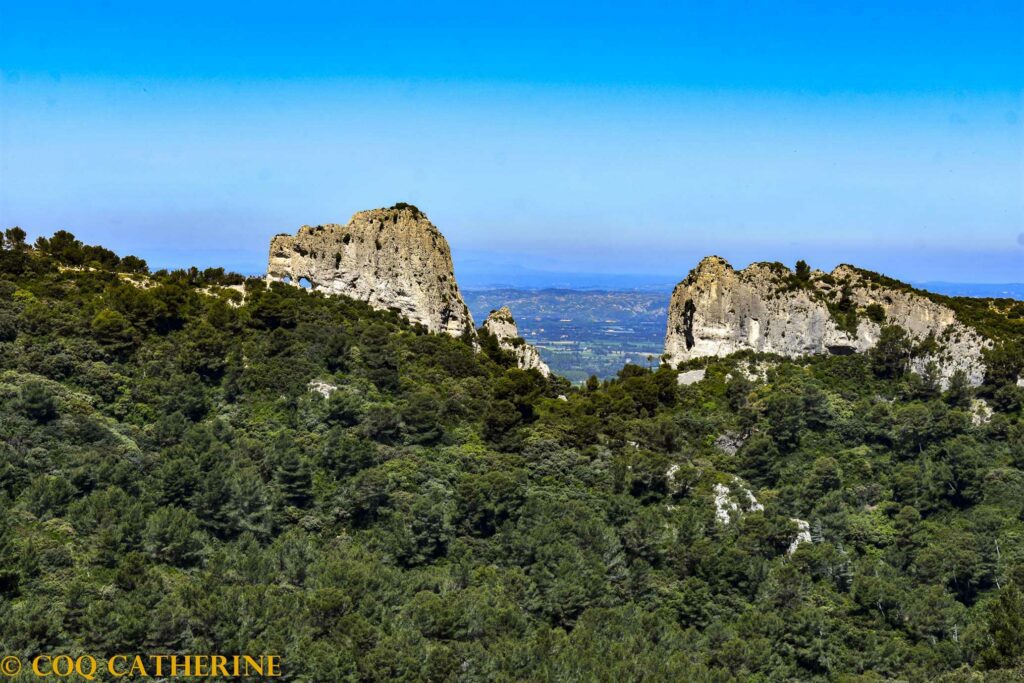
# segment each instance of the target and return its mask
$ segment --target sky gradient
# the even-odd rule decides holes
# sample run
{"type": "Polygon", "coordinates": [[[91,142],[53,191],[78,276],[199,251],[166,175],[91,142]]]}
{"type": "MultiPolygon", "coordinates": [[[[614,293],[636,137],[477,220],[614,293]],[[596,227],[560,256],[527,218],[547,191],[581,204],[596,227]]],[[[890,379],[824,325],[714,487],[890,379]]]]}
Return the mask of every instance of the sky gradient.
{"type": "Polygon", "coordinates": [[[740,266],[754,260],[806,260],[823,269],[847,261],[909,280],[995,282],[1024,281],[1024,3],[764,3],[760,10],[745,3],[460,3],[292,4],[228,3],[31,3],[0,1],[0,226],[20,225],[33,236],[64,228],[88,242],[138,254],[155,266],[221,265],[251,273],[264,268],[269,236],[308,224],[346,221],[354,211],[405,201],[421,206],[450,240],[462,286],[492,283],[547,284],[543,272],[640,274],[652,280],[679,280],[704,254],[718,253],[740,266]]]}

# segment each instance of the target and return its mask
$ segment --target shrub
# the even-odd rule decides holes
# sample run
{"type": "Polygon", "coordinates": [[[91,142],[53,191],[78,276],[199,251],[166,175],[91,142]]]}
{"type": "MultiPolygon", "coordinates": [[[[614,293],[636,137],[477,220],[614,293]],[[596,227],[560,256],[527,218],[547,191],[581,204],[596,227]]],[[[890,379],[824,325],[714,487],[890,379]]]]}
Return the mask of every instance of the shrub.
{"type": "Polygon", "coordinates": [[[873,322],[880,325],[884,323],[886,319],[886,313],[884,308],[880,305],[876,303],[872,303],[865,307],[864,313],[867,318],[873,322]]]}
{"type": "Polygon", "coordinates": [[[35,380],[26,383],[20,388],[18,405],[23,413],[31,419],[39,423],[48,423],[57,417],[58,413],[56,400],[48,386],[42,381],[35,380]]]}

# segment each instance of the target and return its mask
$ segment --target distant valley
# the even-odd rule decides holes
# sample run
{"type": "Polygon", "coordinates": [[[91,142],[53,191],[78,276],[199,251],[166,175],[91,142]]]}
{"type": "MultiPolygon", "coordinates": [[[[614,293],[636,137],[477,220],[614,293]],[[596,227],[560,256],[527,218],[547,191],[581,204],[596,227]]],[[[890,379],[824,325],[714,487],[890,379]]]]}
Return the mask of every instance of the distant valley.
{"type": "Polygon", "coordinates": [[[626,362],[647,366],[656,365],[663,349],[670,290],[656,291],[599,291],[560,289],[525,290],[520,289],[465,290],[464,296],[475,321],[484,321],[490,311],[506,304],[513,310],[522,336],[540,350],[541,355],[554,372],[574,382],[582,382],[592,374],[601,378],[612,377],[626,362]]]}

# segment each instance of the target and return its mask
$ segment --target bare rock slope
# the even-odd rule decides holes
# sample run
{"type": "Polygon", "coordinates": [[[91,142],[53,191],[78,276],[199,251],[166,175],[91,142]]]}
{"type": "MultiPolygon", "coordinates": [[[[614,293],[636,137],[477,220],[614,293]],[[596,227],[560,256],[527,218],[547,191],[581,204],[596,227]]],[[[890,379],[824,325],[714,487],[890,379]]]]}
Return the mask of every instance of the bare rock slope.
{"type": "Polygon", "coordinates": [[[517,326],[510,310],[506,305],[496,310],[491,312],[483,325],[483,329],[495,337],[502,348],[515,356],[518,367],[525,370],[536,369],[546,377],[550,375],[550,370],[546,363],[542,360],[536,348],[524,340],[519,334],[517,326]]]}
{"type": "Polygon", "coordinates": [[[455,336],[474,331],[473,321],[456,282],[449,246],[443,235],[418,208],[406,204],[398,204],[390,208],[357,212],[346,225],[302,226],[295,235],[279,234],[271,240],[267,274],[267,280],[285,281],[298,286],[304,278],[313,290],[332,295],[338,294],[365,301],[377,309],[395,309],[411,321],[423,325],[432,332],[442,332],[455,336]]]}
{"type": "Polygon", "coordinates": [[[792,357],[809,354],[846,354],[865,351],[876,345],[883,324],[902,326],[916,342],[934,337],[933,351],[915,361],[915,369],[921,370],[928,362],[935,362],[943,379],[962,369],[974,385],[983,380],[982,349],[992,344],[971,328],[958,321],[953,310],[901,284],[845,264],[828,273],[817,271],[796,274],[779,263],[755,263],[740,271],[718,256],[707,257],[672,291],[664,353],[672,365],[702,356],[723,356],[746,349],[792,357]]]}

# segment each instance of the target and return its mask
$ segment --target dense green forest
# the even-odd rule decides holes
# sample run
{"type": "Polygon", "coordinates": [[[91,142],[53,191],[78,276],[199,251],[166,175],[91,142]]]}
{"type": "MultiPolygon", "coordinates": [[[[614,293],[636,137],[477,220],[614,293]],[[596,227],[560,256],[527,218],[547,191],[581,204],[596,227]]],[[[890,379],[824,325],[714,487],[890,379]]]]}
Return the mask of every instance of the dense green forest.
{"type": "Polygon", "coordinates": [[[915,347],[894,327],[869,354],[797,360],[747,355],[707,361],[707,378],[688,387],[677,384],[677,369],[627,366],[612,380],[577,387],[516,369],[494,342],[436,336],[362,303],[212,270],[149,273],[143,260],[84,245],[63,231],[30,247],[14,228],[4,234],[0,254],[0,654],[76,653],[268,653],[280,655],[288,681],[917,681],[1020,680],[1024,674],[1024,391],[1015,384],[1024,364],[1021,340],[1007,337],[989,355],[986,383],[975,390],[957,377],[945,391],[933,376],[906,372],[915,347]]]}

